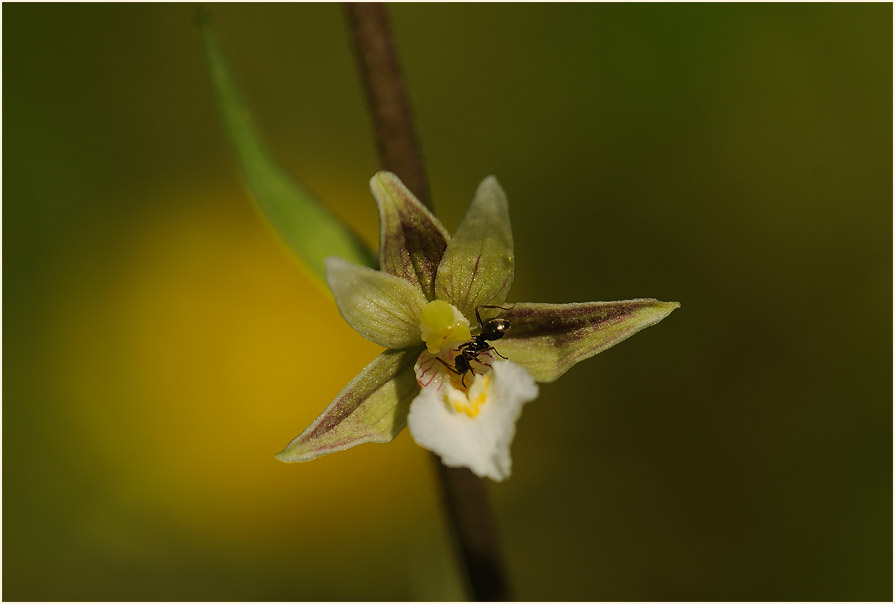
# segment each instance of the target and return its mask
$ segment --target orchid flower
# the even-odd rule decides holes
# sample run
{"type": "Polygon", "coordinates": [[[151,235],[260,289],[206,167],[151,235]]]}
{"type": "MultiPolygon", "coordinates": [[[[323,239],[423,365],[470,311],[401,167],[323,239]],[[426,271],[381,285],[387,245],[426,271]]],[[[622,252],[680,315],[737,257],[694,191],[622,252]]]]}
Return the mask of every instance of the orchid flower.
{"type": "Polygon", "coordinates": [[[407,424],[416,443],[438,454],[447,466],[468,467],[478,475],[501,481],[511,472],[510,446],[523,405],[538,396],[537,382],[553,382],[575,364],[606,349],[664,318],[680,304],[652,299],[564,304],[506,303],[514,275],[513,241],[506,196],[495,178],[489,176],[480,184],[470,207],[453,237],[393,174],[380,171],[371,180],[371,190],[377,202],[380,220],[379,271],[334,257],[326,258],[326,280],[343,318],[364,337],[386,348],[333,400],[320,416],[276,457],[287,462],[305,461],[366,442],[390,442],[407,424]],[[482,324],[498,317],[510,327],[502,338],[484,341],[482,324]],[[470,346],[477,334],[480,346],[470,346]]]}

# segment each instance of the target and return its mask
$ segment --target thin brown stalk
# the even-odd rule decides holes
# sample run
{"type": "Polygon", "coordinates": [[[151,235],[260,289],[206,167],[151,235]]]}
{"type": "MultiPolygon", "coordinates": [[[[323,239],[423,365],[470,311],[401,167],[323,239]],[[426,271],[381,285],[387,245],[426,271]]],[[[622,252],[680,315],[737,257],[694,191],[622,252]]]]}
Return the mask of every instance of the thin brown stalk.
{"type": "MultiPolygon", "coordinates": [[[[409,102],[384,6],[378,3],[349,3],[345,5],[350,34],[372,117],[381,168],[394,172],[423,203],[432,208],[423,160],[416,134],[409,102]]],[[[442,488],[443,501],[448,521],[473,599],[480,601],[505,601],[510,599],[495,523],[484,481],[465,468],[449,468],[444,466],[436,456],[432,456],[442,488]]]]}
{"type": "Polygon", "coordinates": [[[370,109],[381,167],[396,174],[423,203],[431,208],[429,189],[421,151],[416,134],[409,101],[384,6],[379,3],[347,3],[345,7],[354,50],[370,109]]]}

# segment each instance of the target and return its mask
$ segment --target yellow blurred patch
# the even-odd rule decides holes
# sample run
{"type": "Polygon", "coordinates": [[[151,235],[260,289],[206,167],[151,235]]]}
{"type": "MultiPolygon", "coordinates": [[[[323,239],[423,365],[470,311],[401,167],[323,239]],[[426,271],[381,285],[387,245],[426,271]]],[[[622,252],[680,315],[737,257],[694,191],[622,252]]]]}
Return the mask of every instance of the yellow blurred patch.
{"type": "Polygon", "coordinates": [[[217,195],[196,202],[197,190],[169,211],[147,216],[137,231],[124,237],[108,263],[82,270],[103,243],[88,241],[58,266],[62,276],[83,271],[83,280],[63,279],[73,290],[60,293],[70,302],[55,317],[57,364],[47,370],[66,398],[74,430],[83,438],[88,464],[95,464],[115,495],[145,507],[146,513],[166,515],[203,538],[243,541],[265,536],[274,540],[325,533],[329,538],[354,531],[388,531],[369,524],[376,515],[412,514],[419,501],[431,502],[428,460],[404,433],[390,445],[366,445],[304,464],[287,465],[273,459],[381,349],[364,340],[344,323],[332,302],[297,269],[242,197],[217,195]],[[357,493],[374,493],[363,500],[363,513],[358,513],[357,493]]]}

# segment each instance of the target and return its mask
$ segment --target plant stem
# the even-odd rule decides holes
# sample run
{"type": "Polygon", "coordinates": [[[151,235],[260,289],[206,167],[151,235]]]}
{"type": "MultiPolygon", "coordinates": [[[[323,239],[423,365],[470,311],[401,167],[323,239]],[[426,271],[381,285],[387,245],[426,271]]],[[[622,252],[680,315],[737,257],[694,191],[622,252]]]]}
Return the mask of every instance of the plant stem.
{"type": "Polygon", "coordinates": [[[442,486],[443,501],[455,542],[464,563],[470,589],[476,601],[507,601],[511,599],[509,587],[506,581],[495,522],[488,498],[485,482],[466,468],[450,468],[442,464],[437,455],[431,454],[431,459],[436,467],[442,486]]]}
{"type": "MultiPolygon", "coordinates": [[[[416,134],[409,102],[384,6],[379,3],[346,3],[345,8],[355,54],[372,116],[380,163],[383,168],[394,172],[425,205],[432,208],[423,160],[416,134]]],[[[447,468],[433,453],[432,457],[441,483],[443,501],[451,531],[474,599],[478,601],[510,600],[495,522],[484,481],[465,468],[447,468]]]]}
{"type": "Polygon", "coordinates": [[[347,3],[345,7],[355,54],[372,117],[381,168],[394,172],[418,198],[431,209],[431,202],[428,182],[411,112],[409,100],[400,69],[384,6],[379,3],[347,3]]]}

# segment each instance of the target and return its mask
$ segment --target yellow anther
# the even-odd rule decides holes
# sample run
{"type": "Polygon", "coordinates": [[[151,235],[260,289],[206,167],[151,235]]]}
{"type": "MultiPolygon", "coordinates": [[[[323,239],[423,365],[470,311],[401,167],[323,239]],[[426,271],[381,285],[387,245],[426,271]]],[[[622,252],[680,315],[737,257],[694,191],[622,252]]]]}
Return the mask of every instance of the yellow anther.
{"type": "Polygon", "coordinates": [[[453,310],[450,304],[441,300],[435,300],[428,303],[422,311],[422,321],[424,325],[433,329],[439,329],[454,322],[454,317],[453,310]]]}
{"type": "Polygon", "coordinates": [[[471,339],[468,320],[452,305],[444,301],[435,300],[428,303],[422,311],[420,327],[421,331],[421,338],[425,343],[430,353],[435,354],[441,351],[445,344],[451,342],[464,342],[471,339]]]}

